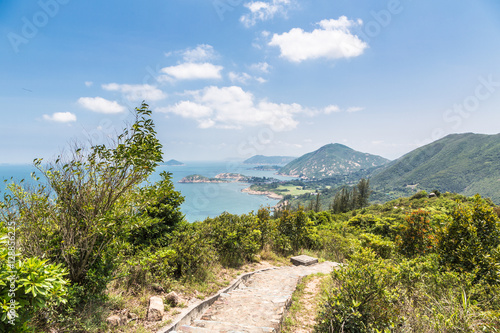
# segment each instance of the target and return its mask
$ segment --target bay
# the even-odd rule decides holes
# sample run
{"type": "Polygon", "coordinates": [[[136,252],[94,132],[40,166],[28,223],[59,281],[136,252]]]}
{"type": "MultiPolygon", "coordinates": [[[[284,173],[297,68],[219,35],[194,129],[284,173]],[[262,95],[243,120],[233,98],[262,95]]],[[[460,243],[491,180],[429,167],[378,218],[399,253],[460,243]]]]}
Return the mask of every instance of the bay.
{"type": "MultiPolygon", "coordinates": [[[[274,171],[265,171],[251,170],[255,165],[248,165],[232,161],[223,162],[219,161],[201,161],[197,162],[187,162],[182,166],[170,166],[162,165],[158,166],[155,172],[150,178],[150,183],[159,180],[159,174],[163,171],[172,173],[172,179],[176,190],[181,192],[185,199],[181,209],[187,221],[192,222],[203,220],[208,217],[214,217],[226,211],[232,214],[244,214],[252,211],[256,212],[260,207],[273,206],[279,201],[259,195],[252,195],[240,191],[251,185],[237,182],[231,183],[178,183],[182,178],[194,174],[198,174],[209,177],[213,177],[218,174],[227,172],[238,173],[248,176],[265,177],[272,177],[280,179],[289,179],[291,178],[274,175],[274,171]]],[[[11,178],[18,183],[23,179],[30,183],[30,174],[36,169],[31,165],[0,165],[0,180],[11,178]]]]}

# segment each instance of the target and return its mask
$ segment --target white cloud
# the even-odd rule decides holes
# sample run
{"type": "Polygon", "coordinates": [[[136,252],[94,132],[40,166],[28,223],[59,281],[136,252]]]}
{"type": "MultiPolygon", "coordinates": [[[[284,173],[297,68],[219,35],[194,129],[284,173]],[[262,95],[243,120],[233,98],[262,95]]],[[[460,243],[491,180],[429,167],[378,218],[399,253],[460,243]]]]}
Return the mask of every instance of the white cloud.
{"type": "Polygon", "coordinates": [[[351,113],[361,111],[365,109],[362,107],[350,107],[348,108],[347,108],[346,112],[351,113]]]}
{"type": "Polygon", "coordinates": [[[316,29],[311,32],[306,32],[299,28],[294,28],[289,31],[282,34],[274,34],[268,45],[280,47],[281,52],[281,56],[293,62],[299,62],[310,59],[325,58],[331,59],[348,58],[355,57],[361,55],[368,46],[366,42],[362,41],[359,37],[351,33],[350,28],[362,25],[362,20],[353,21],[342,15],[339,19],[323,20],[318,23],[320,28],[316,29]]]}
{"type": "Polygon", "coordinates": [[[188,49],[183,52],[183,58],[185,62],[199,62],[208,60],[212,59],[216,57],[216,53],[211,45],[204,44],[200,44],[194,49],[188,49]]]}
{"type": "Polygon", "coordinates": [[[158,109],[159,112],[172,113],[187,118],[193,119],[197,121],[200,128],[207,128],[214,127],[219,128],[234,129],[241,128],[245,126],[268,126],[277,131],[291,130],[299,124],[294,115],[302,113],[306,113],[307,109],[298,104],[280,104],[269,102],[266,100],[258,100],[250,93],[237,86],[221,87],[210,86],[202,90],[186,92],[193,97],[191,101],[182,101],[174,105],[158,109]]]}
{"type": "Polygon", "coordinates": [[[236,83],[247,84],[248,81],[252,79],[252,76],[246,73],[240,73],[230,72],[228,75],[231,82],[236,83]]]}
{"type": "Polygon", "coordinates": [[[71,122],[75,122],[77,119],[76,115],[70,112],[57,112],[50,115],[44,114],[43,117],[44,120],[56,122],[65,123],[71,122]]]}
{"type": "Polygon", "coordinates": [[[155,101],[163,99],[167,97],[165,93],[156,87],[152,86],[148,84],[138,85],[121,84],[113,83],[101,85],[103,89],[109,91],[118,91],[122,93],[131,101],[144,100],[151,101],[155,101]]]}
{"type": "Polygon", "coordinates": [[[125,107],[124,107],[115,101],[110,101],[100,97],[83,97],[78,99],[78,104],[85,108],[95,112],[109,114],[113,114],[120,113],[125,111],[125,107]]]}
{"type": "Polygon", "coordinates": [[[243,5],[251,12],[240,17],[240,22],[247,27],[253,26],[259,21],[264,21],[272,19],[275,15],[280,14],[286,16],[287,12],[289,8],[292,4],[292,0],[272,0],[269,2],[259,1],[255,1],[249,2],[243,5]]]}
{"type": "Polygon", "coordinates": [[[339,112],[341,112],[341,109],[336,105],[330,105],[328,106],[323,110],[325,114],[329,114],[339,112]]]}
{"type": "Polygon", "coordinates": [[[252,64],[250,67],[252,70],[264,73],[269,73],[269,71],[271,67],[267,62],[259,62],[261,63],[252,64]]]}
{"type": "Polygon", "coordinates": [[[160,79],[165,81],[182,80],[209,79],[221,79],[220,71],[224,68],[221,66],[214,65],[210,63],[193,63],[189,62],[174,66],[166,67],[160,70],[167,75],[160,76],[160,79]]]}
{"type": "Polygon", "coordinates": [[[85,84],[85,86],[90,87],[93,85],[93,82],[89,81],[86,81],[85,84]]]}

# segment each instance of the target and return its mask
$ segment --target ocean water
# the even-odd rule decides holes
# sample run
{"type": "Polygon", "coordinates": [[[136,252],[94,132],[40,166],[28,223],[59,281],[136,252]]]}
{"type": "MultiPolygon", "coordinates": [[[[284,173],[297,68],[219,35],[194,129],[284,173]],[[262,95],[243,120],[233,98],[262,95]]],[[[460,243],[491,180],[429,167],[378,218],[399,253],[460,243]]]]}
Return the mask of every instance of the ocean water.
{"type": "MultiPolygon", "coordinates": [[[[208,217],[214,217],[226,211],[233,214],[242,214],[257,210],[262,206],[274,206],[278,201],[265,196],[251,195],[240,191],[250,185],[243,183],[178,183],[184,177],[193,174],[199,174],[209,177],[213,177],[220,173],[229,172],[240,173],[244,175],[260,177],[272,177],[280,179],[291,179],[287,177],[275,176],[273,171],[263,171],[249,170],[256,165],[246,165],[236,162],[188,162],[183,166],[170,166],[160,165],[150,179],[151,183],[158,180],[160,172],[165,171],[172,173],[172,178],[176,190],[181,192],[185,200],[180,209],[185,215],[187,221],[191,222],[203,220],[208,217]]],[[[0,165],[0,180],[13,178],[17,183],[23,179],[30,183],[30,174],[36,169],[31,165],[0,165]]],[[[2,184],[2,190],[6,187],[2,184]]]]}

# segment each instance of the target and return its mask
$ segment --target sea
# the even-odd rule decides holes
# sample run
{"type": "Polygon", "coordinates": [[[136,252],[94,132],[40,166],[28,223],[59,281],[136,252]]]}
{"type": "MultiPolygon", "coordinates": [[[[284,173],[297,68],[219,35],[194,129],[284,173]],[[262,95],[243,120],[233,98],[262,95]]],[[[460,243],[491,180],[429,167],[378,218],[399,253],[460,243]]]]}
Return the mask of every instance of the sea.
{"type": "MultiPolygon", "coordinates": [[[[251,184],[237,182],[231,183],[178,183],[182,178],[194,174],[198,174],[208,177],[213,177],[218,174],[227,172],[238,173],[248,176],[263,177],[272,177],[284,180],[290,180],[290,178],[276,175],[271,171],[251,170],[258,165],[245,164],[235,161],[198,161],[196,162],[187,162],[181,166],[175,166],[159,165],[148,181],[153,182],[159,180],[159,174],[164,171],[172,173],[172,180],[176,190],[181,192],[185,199],[181,209],[187,221],[192,222],[204,220],[208,217],[214,217],[226,212],[233,214],[245,214],[252,211],[256,212],[260,207],[273,206],[277,204],[278,200],[268,198],[262,195],[252,195],[241,191],[251,184]]],[[[31,182],[31,172],[36,171],[32,165],[0,165],[0,180],[20,182],[23,178],[27,184],[31,182]]],[[[0,190],[5,191],[5,184],[1,183],[0,190]]]]}

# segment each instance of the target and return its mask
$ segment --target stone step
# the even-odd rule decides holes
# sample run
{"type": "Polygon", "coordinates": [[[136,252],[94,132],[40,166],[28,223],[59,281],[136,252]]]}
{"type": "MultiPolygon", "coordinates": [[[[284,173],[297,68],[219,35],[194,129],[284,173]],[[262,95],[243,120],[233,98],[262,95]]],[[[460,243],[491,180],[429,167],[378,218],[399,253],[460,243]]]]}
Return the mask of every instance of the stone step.
{"type": "Polygon", "coordinates": [[[235,288],[220,294],[217,300],[208,307],[183,321],[184,325],[179,322],[172,324],[170,329],[161,330],[162,333],[176,333],[171,330],[175,327],[177,333],[205,333],[209,332],[232,333],[266,333],[279,331],[281,323],[291,302],[291,296],[296,287],[300,277],[316,273],[330,273],[338,264],[330,262],[309,265],[289,266],[263,271],[256,272],[250,278],[243,281],[235,288]]]}
{"type": "MultiPolygon", "coordinates": [[[[215,321],[203,320],[195,320],[191,325],[192,328],[201,329],[207,330],[211,332],[219,332],[250,333],[272,333],[276,332],[276,329],[272,327],[259,327],[248,325],[241,324],[230,322],[215,321]]],[[[187,332],[199,332],[194,330],[195,331],[185,331],[187,332]]],[[[205,331],[198,331],[203,332],[205,331]]]]}

